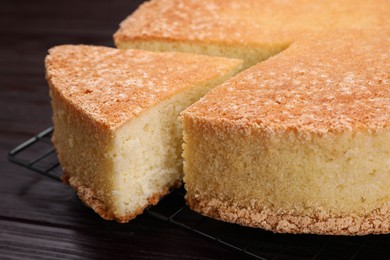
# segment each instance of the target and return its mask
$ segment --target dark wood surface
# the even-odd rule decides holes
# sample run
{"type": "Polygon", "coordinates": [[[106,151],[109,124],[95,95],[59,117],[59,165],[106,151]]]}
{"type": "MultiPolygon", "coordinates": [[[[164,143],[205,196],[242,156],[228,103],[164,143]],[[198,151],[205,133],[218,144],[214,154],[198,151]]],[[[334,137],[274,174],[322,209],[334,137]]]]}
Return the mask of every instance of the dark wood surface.
{"type": "Polygon", "coordinates": [[[86,0],[59,0],[55,1],[43,0],[2,0],[0,4],[0,193],[0,259],[117,259],[235,259],[241,256],[212,242],[188,233],[144,214],[127,224],[120,224],[103,220],[81,203],[69,187],[8,162],[6,157],[9,150],[51,125],[51,112],[46,81],[44,74],[44,57],[51,46],[62,44],[88,44],[113,46],[112,34],[116,31],[119,23],[138,6],[141,1],[125,0],[104,1],[86,0]]]}

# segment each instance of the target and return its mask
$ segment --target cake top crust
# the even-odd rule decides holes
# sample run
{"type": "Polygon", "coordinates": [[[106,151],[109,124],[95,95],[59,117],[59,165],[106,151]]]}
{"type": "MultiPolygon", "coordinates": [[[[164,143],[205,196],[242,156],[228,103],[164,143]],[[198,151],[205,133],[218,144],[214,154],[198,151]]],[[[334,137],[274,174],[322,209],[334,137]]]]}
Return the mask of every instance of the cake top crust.
{"type": "Polygon", "coordinates": [[[306,32],[319,32],[343,29],[354,29],[388,27],[388,17],[390,17],[390,3],[386,0],[363,1],[349,0],[332,1],[314,0],[297,0],[291,1],[273,0],[153,0],[144,4],[137,10],[123,21],[114,36],[117,46],[126,41],[147,40],[184,41],[210,43],[262,45],[275,44],[285,44],[305,37],[306,32]]]}
{"type": "Polygon", "coordinates": [[[216,126],[245,131],[256,129],[261,129],[271,133],[279,131],[293,131],[302,134],[324,134],[359,129],[373,132],[390,127],[390,31],[383,30],[373,31],[350,30],[346,32],[337,32],[327,35],[313,36],[292,45],[283,52],[237,75],[212,91],[185,111],[183,115],[214,123],[216,126]]]}
{"type": "Polygon", "coordinates": [[[145,110],[180,91],[195,86],[206,83],[210,80],[236,69],[242,64],[241,60],[180,53],[157,53],[139,50],[119,50],[114,48],[80,45],[62,45],[50,49],[45,61],[47,78],[51,88],[60,94],[80,112],[85,114],[97,122],[113,130],[119,127],[124,123],[136,117],[145,110]]]}

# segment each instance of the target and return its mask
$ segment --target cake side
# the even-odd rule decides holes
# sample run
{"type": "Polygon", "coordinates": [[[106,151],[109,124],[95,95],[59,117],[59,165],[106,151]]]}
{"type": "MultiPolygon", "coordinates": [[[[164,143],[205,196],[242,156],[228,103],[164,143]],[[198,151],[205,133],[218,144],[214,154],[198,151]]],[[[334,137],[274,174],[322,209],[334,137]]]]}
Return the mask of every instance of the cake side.
{"type": "Polygon", "coordinates": [[[262,228],[276,232],[301,233],[361,235],[371,233],[390,233],[388,214],[390,192],[388,190],[390,165],[388,161],[390,154],[390,130],[371,134],[360,131],[333,136],[317,136],[310,140],[300,141],[294,132],[270,134],[260,130],[250,129],[246,131],[232,133],[220,129],[220,123],[216,126],[205,120],[184,117],[184,180],[187,193],[187,202],[191,208],[204,215],[239,224],[262,228]]]}
{"type": "Polygon", "coordinates": [[[330,234],[349,234],[390,233],[387,217],[390,194],[387,188],[390,183],[388,175],[390,171],[390,105],[389,71],[390,57],[390,34],[386,31],[351,31],[313,37],[293,44],[282,53],[239,74],[209,93],[202,99],[184,111],[182,115],[184,131],[184,177],[189,205],[204,214],[233,222],[260,227],[278,232],[330,234]],[[377,221],[383,220],[383,225],[377,221]]]}
{"type": "Polygon", "coordinates": [[[51,103],[53,112],[53,117],[54,131],[52,140],[56,150],[58,158],[64,173],[62,177],[63,181],[70,184],[78,193],[79,197],[89,206],[104,218],[110,220],[114,219],[112,203],[112,196],[110,196],[110,190],[112,190],[112,162],[109,158],[107,152],[113,145],[113,133],[108,129],[92,120],[81,111],[69,104],[68,100],[61,95],[53,85],[48,74],[48,80],[50,88],[51,103]]]}

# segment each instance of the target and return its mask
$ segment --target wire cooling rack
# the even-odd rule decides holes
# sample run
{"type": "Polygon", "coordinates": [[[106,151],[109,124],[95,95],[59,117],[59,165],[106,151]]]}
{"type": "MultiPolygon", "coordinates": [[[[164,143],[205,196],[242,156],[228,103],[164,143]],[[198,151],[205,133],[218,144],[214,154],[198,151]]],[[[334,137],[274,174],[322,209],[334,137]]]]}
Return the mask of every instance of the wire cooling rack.
{"type": "MultiPolygon", "coordinates": [[[[146,209],[145,213],[192,233],[214,241],[221,245],[240,252],[245,256],[256,259],[390,259],[390,235],[376,235],[349,237],[341,236],[298,235],[284,234],[275,234],[271,232],[236,225],[219,221],[202,216],[189,209],[186,205],[184,200],[185,190],[181,187],[165,197],[155,206],[146,209]]],[[[50,127],[18,146],[9,153],[8,157],[10,161],[58,181],[60,180],[62,173],[51,139],[53,128],[50,127]]]]}

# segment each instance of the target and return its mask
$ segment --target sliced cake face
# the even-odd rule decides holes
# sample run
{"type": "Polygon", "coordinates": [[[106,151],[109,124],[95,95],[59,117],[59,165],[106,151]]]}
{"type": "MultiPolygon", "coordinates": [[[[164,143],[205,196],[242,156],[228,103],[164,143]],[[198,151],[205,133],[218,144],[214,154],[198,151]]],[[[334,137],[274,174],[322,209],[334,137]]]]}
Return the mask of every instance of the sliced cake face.
{"type": "Polygon", "coordinates": [[[171,188],[181,183],[181,129],[177,119],[180,112],[201,97],[209,90],[232,76],[240,69],[242,62],[238,60],[179,53],[154,53],[137,50],[126,51],[103,47],[81,46],[68,45],[52,48],[46,58],[47,78],[50,86],[52,101],[54,127],[54,141],[64,173],[64,177],[77,191],[81,199],[104,218],[125,222],[141,213],[146,206],[154,203],[171,188]]]}
{"type": "Polygon", "coordinates": [[[390,155],[390,33],[384,30],[367,32],[350,31],[311,38],[292,44],[286,51],[241,73],[208,94],[201,100],[183,112],[185,173],[184,179],[187,191],[187,199],[191,207],[203,214],[227,221],[263,228],[277,232],[331,234],[347,234],[390,233],[390,193],[389,189],[390,155]]]}
{"type": "Polygon", "coordinates": [[[244,59],[244,69],[283,50],[292,42],[306,37],[307,33],[332,31],[338,29],[388,27],[387,19],[390,15],[389,3],[385,0],[366,1],[346,0],[339,1],[303,0],[288,1],[270,0],[213,0],[209,1],[187,0],[154,0],[144,4],[133,14],[121,23],[120,28],[114,36],[116,45],[120,48],[138,48],[159,51],[180,51],[239,58],[244,59]]]}

